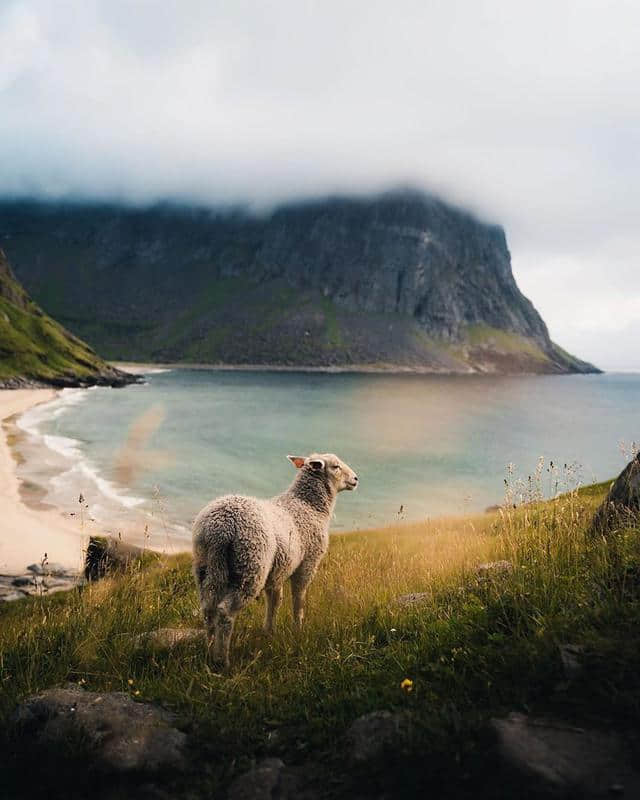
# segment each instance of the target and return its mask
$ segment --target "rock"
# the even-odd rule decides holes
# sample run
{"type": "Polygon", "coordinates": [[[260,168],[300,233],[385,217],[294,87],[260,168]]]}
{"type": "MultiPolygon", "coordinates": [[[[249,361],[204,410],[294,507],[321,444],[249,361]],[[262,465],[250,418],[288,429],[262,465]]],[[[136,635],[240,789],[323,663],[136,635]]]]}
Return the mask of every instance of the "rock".
{"type": "Polygon", "coordinates": [[[355,720],[349,729],[347,736],[351,745],[351,756],[353,761],[361,763],[374,759],[382,755],[386,749],[396,745],[400,745],[408,736],[410,724],[410,715],[406,712],[392,712],[384,710],[369,713],[355,720]]]}
{"type": "Polygon", "coordinates": [[[609,797],[612,785],[622,785],[630,798],[640,796],[640,773],[634,770],[623,739],[615,733],[573,727],[565,722],[546,718],[536,718],[514,712],[504,719],[493,719],[491,725],[498,738],[499,754],[508,768],[524,777],[533,791],[534,787],[539,791],[531,797],[546,796],[592,798],[609,797]]]}
{"type": "Polygon", "coordinates": [[[21,576],[14,578],[11,582],[12,585],[17,587],[28,586],[34,586],[34,581],[33,577],[27,576],[21,576]]]}
{"type": "Polygon", "coordinates": [[[424,602],[426,602],[429,596],[427,592],[414,592],[416,593],[411,593],[397,597],[395,602],[399,605],[404,606],[418,605],[424,602]]]}
{"type": "Polygon", "coordinates": [[[87,691],[73,685],[65,688],[54,688],[27,699],[17,707],[12,719],[17,734],[29,748],[63,745],[67,742],[81,740],[89,746],[95,767],[125,773],[133,770],[151,772],[166,768],[179,769],[185,765],[184,750],[187,736],[173,726],[174,716],[153,704],[135,702],[128,694],[121,692],[96,693],[87,691]]]}
{"type": "Polygon", "coordinates": [[[205,635],[204,629],[190,628],[161,628],[156,630],[139,634],[136,638],[137,644],[141,645],[150,644],[164,648],[171,648],[179,644],[204,639],[205,635]]]}
{"type": "Polygon", "coordinates": [[[560,644],[559,649],[566,680],[573,680],[579,676],[583,670],[583,665],[579,657],[584,653],[584,647],[580,645],[570,644],[560,644]]]}
{"type": "Polygon", "coordinates": [[[637,525],[640,520],[640,451],[615,480],[612,485],[605,499],[594,515],[590,528],[590,534],[596,534],[605,535],[615,529],[627,526],[637,525]]]}
{"type": "Polygon", "coordinates": [[[279,758],[267,758],[259,762],[256,766],[233,781],[229,789],[228,796],[229,800],[271,800],[275,798],[282,800],[288,797],[294,798],[294,794],[286,793],[282,780],[285,775],[285,765],[279,758]]]}
{"type": "Polygon", "coordinates": [[[498,577],[504,577],[510,574],[514,571],[514,567],[512,563],[506,560],[500,560],[493,562],[488,562],[480,564],[476,569],[476,577],[481,580],[486,580],[498,577]]]}
{"type": "Polygon", "coordinates": [[[77,573],[58,563],[47,563],[43,564],[35,563],[27,566],[27,570],[38,577],[49,576],[72,579],[77,577],[77,573]]]}
{"type": "Polygon", "coordinates": [[[16,591],[12,592],[5,593],[0,595],[0,601],[6,602],[10,602],[21,599],[28,595],[23,592],[16,591]]]}
{"type": "Polygon", "coordinates": [[[87,547],[84,574],[86,580],[97,580],[110,573],[123,571],[136,562],[140,562],[145,555],[157,556],[158,554],[112,537],[95,537],[91,536],[87,547]]]}

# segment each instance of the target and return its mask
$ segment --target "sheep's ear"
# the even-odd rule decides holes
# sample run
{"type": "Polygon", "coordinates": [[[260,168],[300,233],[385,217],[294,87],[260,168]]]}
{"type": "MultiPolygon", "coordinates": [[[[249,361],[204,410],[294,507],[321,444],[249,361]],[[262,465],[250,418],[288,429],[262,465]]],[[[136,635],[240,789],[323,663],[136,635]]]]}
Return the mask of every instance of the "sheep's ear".
{"type": "Polygon", "coordinates": [[[287,457],[290,462],[298,469],[302,468],[305,462],[305,457],[299,457],[288,455],[287,457]]]}
{"type": "Polygon", "coordinates": [[[308,464],[315,470],[319,471],[324,469],[325,465],[325,461],[321,459],[313,459],[308,461],[308,464]]]}

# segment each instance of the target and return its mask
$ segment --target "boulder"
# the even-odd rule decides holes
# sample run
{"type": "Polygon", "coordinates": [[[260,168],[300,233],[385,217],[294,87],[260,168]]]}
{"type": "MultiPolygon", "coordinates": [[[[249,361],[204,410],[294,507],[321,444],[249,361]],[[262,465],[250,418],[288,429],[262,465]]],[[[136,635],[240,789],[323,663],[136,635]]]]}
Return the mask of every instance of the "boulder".
{"type": "Polygon", "coordinates": [[[389,748],[402,745],[408,736],[410,725],[410,715],[406,712],[392,712],[385,710],[372,712],[356,719],[349,729],[347,734],[351,747],[351,757],[354,762],[361,763],[370,761],[381,756],[389,748]]]}
{"type": "Polygon", "coordinates": [[[63,749],[69,741],[82,741],[90,752],[93,766],[98,769],[119,773],[128,773],[132,771],[154,772],[168,768],[181,770],[185,765],[184,750],[187,736],[174,726],[174,717],[167,711],[151,704],[134,701],[128,694],[121,692],[91,692],[74,685],[63,688],[56,688],[45,691],[22,702],[15,711],[12,721],[24,747],[35,752],[40,748],[57,747],[63,749]]]}
{"type": "Polygon", "coordinates": [[[640,522],[640,451],[615,480],[611,486],[605,499],[594,515],[590,529],[591,534],[605,535],[617,528],[636,525],[640,522]]]}
{"type": "Polygon", "coordinates": [[[134,563],[141,562],[145,555],[157,556],[158,554],[123,541],[114,537],[103,537],[91,536],[89,542],[86,553],[84,575],[86,580],[97,580],[111,573],[124,571],[134,563]]]}
{"type": "Polygon", "coordinates": [[[530,797],[559,797],[604,798],[621,791],[628,797],[640,797],[640,774],[632,766],[631,754],[627,752],[623,738],[614,732],[580,728],[556,719],[530,716],[514,712],[503,719],[493,719],[491,725],[497,736],[499,754],[509,771],[519,774],[531,792],[530,797]]]}

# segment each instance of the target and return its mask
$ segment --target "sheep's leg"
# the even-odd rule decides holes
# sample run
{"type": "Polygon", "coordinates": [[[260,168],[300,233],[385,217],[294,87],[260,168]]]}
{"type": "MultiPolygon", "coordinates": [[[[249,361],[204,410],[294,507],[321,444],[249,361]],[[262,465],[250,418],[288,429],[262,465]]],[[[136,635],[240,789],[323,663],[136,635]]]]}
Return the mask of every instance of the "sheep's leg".
{"type": "Polygon", "coordinates": [[[218,656],[227,670],[230,666],[230,645],[236,616],[254,598],[254,594],[242,589],[236,590],[230,591],[217,606],[217,633],[221,639],[216,639],[216,644],[218,651],[218,656]]]}
{"type": "Polygon", "coordinates": [[[216,641],[216,649],[217,651],[216,658],[224,664],[225,669],[230,669],[230,647],[231,639],[235,622],[235,614],[225,613],[221,613],[219,618],[218,627],[220,636],[216,641]]]}
{"type": "Polygon", "coordinates": [[[219,652],[220,648],[219,642],[220,638],[220,632],[218,622],[218,609],[215,603],[215,598],[210,597],[207,592],[201,590],[201,604],[205,626],[207,645],[207,655],[212,654],[214,660],[218,660],[220,656],[219,652]]]}
{"type": "Polygon", "coordinates": [[[266,612],[264,626],[265,633],[272,634],[274,630],[276,616],[282,601],[283,591],[282,585],[265,588],[266,600],[266,612]]]}
{"type": "Polygon", "coordinates": [[[304,617],[304,611],[307,589],[313,577],[314,571],[309,573],[305,570],[299,570],[291,576],[292,600],[294,625],[299,632],[302,628],[304,617]]]}

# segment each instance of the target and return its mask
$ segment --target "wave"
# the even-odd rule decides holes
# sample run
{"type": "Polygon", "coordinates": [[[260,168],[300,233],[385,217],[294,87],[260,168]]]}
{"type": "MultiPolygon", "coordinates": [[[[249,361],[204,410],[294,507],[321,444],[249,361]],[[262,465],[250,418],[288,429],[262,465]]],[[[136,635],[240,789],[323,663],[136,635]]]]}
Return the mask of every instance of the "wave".
{"type": "MultiPolygon", "coordinates": [[[[88,459],[83,451],[83,442],[77,439],[43,432],[41,428],[45,424],[62,416],[89,397],[89,392],[95,391],[99,387],[93,387],[86,389],[63,389],[54,400],[31,408],[19,417],[16,423],[18,427],[28,435],[31,440],[42,444],[50,451],[63,458],[64,462],[48,481],[55,494],[62,496],[68,493],[70,486],[78,486],[81,478],[83,487],[89,479],[103,498],[126,509],[131,509],[141,505],[145,502],[144,498],[131,495],[126,488],[118,486],[101,475],[97,467],[88,459]],[[67,466],[70,461],[72,466],[67,466]]],[[[98,506],[93,502],[94,513],[98,506]]],[[[87,490],[83,488],[83,494],[88,495],[87,490]]]]}

